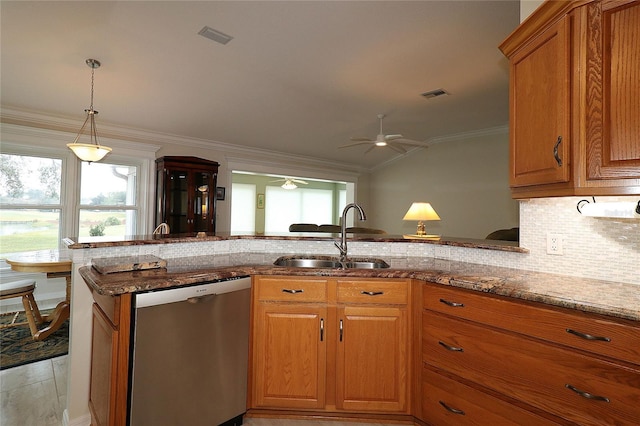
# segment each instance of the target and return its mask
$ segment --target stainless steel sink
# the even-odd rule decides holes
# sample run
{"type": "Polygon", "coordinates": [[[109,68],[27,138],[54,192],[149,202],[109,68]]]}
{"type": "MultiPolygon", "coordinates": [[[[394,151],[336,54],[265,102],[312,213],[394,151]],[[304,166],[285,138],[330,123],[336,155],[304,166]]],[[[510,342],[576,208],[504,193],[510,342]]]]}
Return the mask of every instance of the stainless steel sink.
{"type": "Polygon", "coordinates": [[[338,258],[318,257],[307,257],[285,256],[277,259],[273,264],[277,266],[294,267],[308,268],[351,269],[366,269],[389,268],[389,266],[384,260],[378,259],[363,259],[355,258],[351,259],[347,262],[341,263],[338,258]]]}
{"type": "Polygon", "coordinates": [[[375,259],[371,260],[367,259],[368,260],[352,260],[346,263],[346,267],[349,268],[372,269],[389,268],[389,265],[384,261],[380,259],[375,259]]]}

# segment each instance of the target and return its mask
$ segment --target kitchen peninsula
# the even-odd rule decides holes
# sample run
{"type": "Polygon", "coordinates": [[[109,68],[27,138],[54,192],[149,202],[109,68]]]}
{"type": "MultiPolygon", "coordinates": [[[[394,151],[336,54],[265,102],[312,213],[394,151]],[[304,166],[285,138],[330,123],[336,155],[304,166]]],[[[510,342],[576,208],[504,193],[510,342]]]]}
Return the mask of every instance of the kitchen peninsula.
{"type": "MultiPolygon", "coordinates": [[[[476,255],[510,259],[529,255],[524,248],[469,241],[407,241],[387,236],[381,239],[368,237],[350,239],[351,257],[380,257],[390,264],[390,269],[313,269],[277,267],[272,262],[284,255],[336,255],[332,237],[222,236],[198,238],[190,237],[173,238],[142,237],[120,242],[68,241],[74,264],[74,296],[80,293],[87,303],[73,305],[79,316],[90,322],[90,306],[93,301],[121,301],[123,309],[116,317],[123,325],[130,314],[126,307],[132,293],[194,284],[238,276],[260,277],[293,281],[303,286],[308,279],[327,286],[329,297],[323,304],[331,311],[342,307],[340,288],[382,282],[387,286],[407,286],[406,305],[391,303],[396,312],[405,312],[407,332],[406,369],[403,373],[406,397],[390,409],[349,409],[330,388],[321,389],[320,409],[301,411],[310,415],[341,416],[367,419],[393,419],[406,422],[441,424],[451,420],[440,416],[454,415],[462,401],[456,400],[452,411],[438,412],[443,406],[426,395],[459,394],[461,386],[471,387],[468,393],[472,407],[480,403],[503,408],[505,417],[523,420],[533,417],[542,423],[555,424],[565,421],[593,424],[602,418],[628,419],[638,415],[635,408],[619,410],[640,392],[640,357],[635,344],[640,336],[640,298],[636,285],[566,276],[455,260],[457,250],[464,250],[470,260],[476,255]],[[431,304],[430,295],[439,295],[441,291],[450,292],[437,299],[463,299],[468,309],[454,312],[478,328],[470,333],[500,333],[495,345],[480,350],[489,353],[500,341],[514,336],[546,354],[548,365],[563,357],[577,357],[585,368],[603,368],[614,360],[616,371],[601,374],[615,374],[620,369],[628,374],[622,401],[609,391],[616,386],[604,382],[613,412],[584,413],[584,397],[569,388],[545,402],[535,398],[526,402],[524,411],[520,400],[535,391],[517,386],[515,395],[509,395],[509,384],[502,384],[485,364],[486,376],[473,369],[461,371],[446,359],[430,359],[431,350],[425,352],[439,320],[459,321],[431,304]],[[167,261],[166,269],[100,274],[91,266],[92,258],[155,255],[167,261]],[[598,336],[615,334],[613,349],[591,348],[592,342],[565,332],[565,328],[584,332],[585,325],[598,323],[589,331],[598,336]],[[563,416],[559,407],[577,396],[576,409],[563,416]],[[559,335],[549,330],[568,321],[559,335]],[[333,287],[337,292],[333,302],[330,295],[333,287]]],[[[274,412],[301,415],[300,409],[288,408],[280,401],[273,407],[257,398],[250,385],[249,415],[268,415],[274,412]]],[[[113,424],[114,415],[125,416],[122,393],[119,401],[113,401],[105,424],[113,424]]],[[[496,355],[530,368],[525,354],[501,352],[496,355]]],[[[126,367],[119,366],[120,375],[111,387],[126,392],[126,367]]],[[[335,358],[328,365],[326,384],[343,383],[335,376],[335,358]]],[[[74,320],[72,334],[79,330],[91,342],[90,329],[74,320]]],[[[462,343],[468,330],[461,329],[459,338],[450,330],[443,336],[462,343]]],[[[128,354],[126,348],[112,347],[113,354],[128,354]]],[[[573,387],[584,394],[585,390],[571,383],[562,383],[573,387]]],[[[586,377],[588,383],[600,382],[598,378],[586,377]]],[[[116,343],[129,343],[123,334],[116,343]]],[[[464,354],[474,354],[470,343],[464,354]]],[[[87,343],[72,339],[79,347],[87,343]]],[[[254,357],[260,349],[253,346],[254,357]]],[[[71,352],[83,350],[73,346],[71,352]]],[[[250,384],[256,378],[250,374],[250,384]]]]}

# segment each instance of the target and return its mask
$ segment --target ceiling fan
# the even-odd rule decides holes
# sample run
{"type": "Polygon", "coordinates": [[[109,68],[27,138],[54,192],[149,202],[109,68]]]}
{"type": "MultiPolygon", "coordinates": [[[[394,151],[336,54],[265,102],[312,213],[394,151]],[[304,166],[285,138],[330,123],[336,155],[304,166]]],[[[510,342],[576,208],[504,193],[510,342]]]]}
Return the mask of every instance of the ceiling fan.
{"type": "Polygon", "coordinates": [[[293,189],[297,188],[297,187],[296,183],[306,185],[309,183],[307,182],[302,180],[291,178],[284,178],[280,179],[277,179],[269,182],[285,182],[281,186],[282,188],[287,189],[293,189]]]}
{"type": "Polygon", "coordinates": [[[400,153],[405,153],[407,152],[403,145],[428,147],[427,143],[404,138],[402,134],[391,134],[385,135],[383,132],[383,122],[384,114],[380,114],[377,116],[380,121],[380,132],[375,139],[376,140],[364,137],[353,137],[349,139],[354,142],[352,143],[340,146],[337,148],[344,148],[362,145],[371,144],[371,146],[364,152],[367,153],[376,147],[388,147],[400,153]]]}

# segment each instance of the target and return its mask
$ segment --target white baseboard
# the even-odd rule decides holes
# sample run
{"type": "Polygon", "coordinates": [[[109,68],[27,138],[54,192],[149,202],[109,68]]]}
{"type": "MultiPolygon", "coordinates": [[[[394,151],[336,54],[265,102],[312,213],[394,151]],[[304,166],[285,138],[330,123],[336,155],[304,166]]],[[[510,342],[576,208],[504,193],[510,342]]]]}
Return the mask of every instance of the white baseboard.
{"type": "Polygon", "coordinates": [[[75,418],[76,419],[70,420],[69,418],[67,409],[65,409],[63,413],[63,420],[62,422],[63,426],[91,426],[91,417],[89,413],[83,416],[75,418]]]}

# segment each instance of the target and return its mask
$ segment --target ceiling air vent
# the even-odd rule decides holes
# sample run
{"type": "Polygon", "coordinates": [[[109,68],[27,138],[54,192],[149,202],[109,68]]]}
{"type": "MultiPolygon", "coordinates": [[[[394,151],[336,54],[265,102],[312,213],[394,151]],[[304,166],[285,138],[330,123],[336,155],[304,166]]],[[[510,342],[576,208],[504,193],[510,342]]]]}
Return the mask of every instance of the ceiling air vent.
{"type": "Polygon", "coordinates": [[[197,33],[204,37],[210,39],[219,43],[225,45],[234,38],[233,37],[225,34],[212,28],[205,26],[197,33]]]}
{"type": "Polygon", "coordinates": [[[437,89],[431,91],[425,92],[420,95],[427,99],[428,99],[444,95],[449,95],[449,93],[443,89],[437,89]]]}

